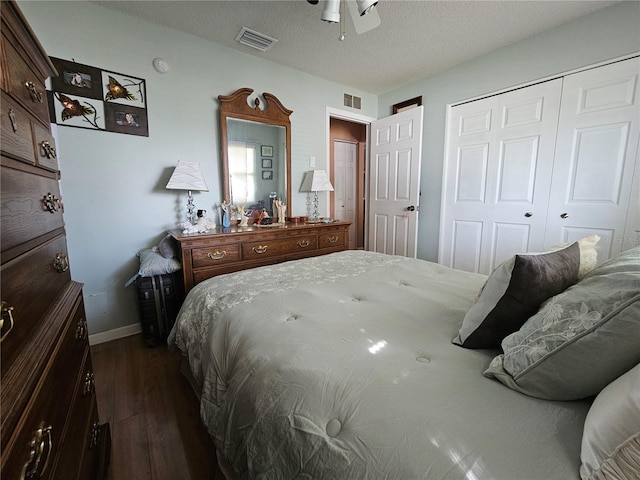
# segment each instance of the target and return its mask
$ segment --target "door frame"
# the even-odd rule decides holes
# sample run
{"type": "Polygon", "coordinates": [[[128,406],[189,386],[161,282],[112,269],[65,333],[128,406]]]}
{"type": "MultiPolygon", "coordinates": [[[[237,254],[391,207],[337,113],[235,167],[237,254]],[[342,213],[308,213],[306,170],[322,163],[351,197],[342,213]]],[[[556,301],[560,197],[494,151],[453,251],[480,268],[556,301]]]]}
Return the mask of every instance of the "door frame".
{"type": "MultiPolygon", "coordinates": [[[[370,163],[370,124],[377,119],[375,118],[349,111],[342,110],[332,107],[326,107],[325,130],[325,150],[326,154],[325,165],[327,165],[327,173],[331,179],[333,171],[333,164],[331,164],[331,152],[333,147],[330,136],[330,124],[331,118],[334,118],[350,122],[364,125],[366,129],[365,140],[365,172],[369,171],[370,163]]],[[[365,181],[364,190],[365,203],[364,216],[364,248],[368,249],[368,221],[369,217],[368,206],[369,190],[368,185],[368,181],[365,181]]],[[[326,211],[330,211],[330,196],[326,197],[326,211]]]]}

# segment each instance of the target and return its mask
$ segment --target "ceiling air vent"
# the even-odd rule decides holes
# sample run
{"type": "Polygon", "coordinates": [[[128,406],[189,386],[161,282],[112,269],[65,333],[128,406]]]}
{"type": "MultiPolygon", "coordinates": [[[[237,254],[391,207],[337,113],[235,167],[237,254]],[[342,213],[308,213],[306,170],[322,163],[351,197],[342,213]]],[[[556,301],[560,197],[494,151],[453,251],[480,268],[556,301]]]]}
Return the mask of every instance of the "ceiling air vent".
{"type": "Polygon", "coordinates": [[[351,107],[357,109],[361,109],[361,98],[345,93],[344,96],[344,106],[351,107]]]}
{"type": "Polygon", "coordinates": [[[235,40],[247,46],[257,49],[261,51],[266,51],[270,50],[274,43],[279,40],[272,38],[268,36],[252,30],[245,27],[244,26],[236,37],[235,40]]]}

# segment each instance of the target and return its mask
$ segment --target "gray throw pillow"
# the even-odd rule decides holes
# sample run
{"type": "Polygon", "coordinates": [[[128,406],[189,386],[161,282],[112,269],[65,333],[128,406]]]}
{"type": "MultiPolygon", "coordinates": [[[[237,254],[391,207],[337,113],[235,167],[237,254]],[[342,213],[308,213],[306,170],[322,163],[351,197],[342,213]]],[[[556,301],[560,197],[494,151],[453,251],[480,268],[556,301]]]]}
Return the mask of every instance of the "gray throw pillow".
{"type": "Polygon", "coordinates": [[[496,379],[515,390],[535,397],[552,400],[574,400],[596,395],[608,384],[640,362],[640,246],[621,254],[598,267],[586,275],[584,279],[564,292],[552,298],[516,332],[506,337],[502,343],[503,353],[495,358],[483,375],[496,379]]]}
{"type": "Polygon", "coordinates": [[[531,254],[519,254],[504,262],[492,272],[475,302],[466,313],[461,329],[452,343],[468,348],[499,348],[503,338],[519,329],[531,315],[535,313],[543,302],[576,282],[580,263],[580,251],[577,241],[563,249],[551,252],[531,254]]]}

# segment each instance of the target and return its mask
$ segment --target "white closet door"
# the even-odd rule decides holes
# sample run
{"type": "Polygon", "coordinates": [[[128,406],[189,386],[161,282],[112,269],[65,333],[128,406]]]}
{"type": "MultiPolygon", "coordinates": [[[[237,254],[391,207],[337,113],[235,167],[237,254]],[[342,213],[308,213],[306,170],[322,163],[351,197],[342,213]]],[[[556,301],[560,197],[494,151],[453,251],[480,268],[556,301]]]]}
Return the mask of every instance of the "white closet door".
{"type": "Polygon", "coordinates": [[[441,226],[439,262],[454,268],[488,274],[500,263],[515,253],[542,248],[546,221],[562,81],[558,79],[453,107],[449,110],[441,226]]]}
{"type": "MultiPolygon", "coordinates": [[[[588,234],[596,233],[603,237],[598,245],[599,262],[633,246],[633,239],[625,237],[625,226],[629,210],[634,172],[638,156],[640,106],[639,102],[640,88],[639,81],[640,59],[635,58],[566,76],[563,90],[545,244],[549,246],[562,242],[572,241],[588,234]]],[[[630,205],[636,213],[638,198],[634,198],[635,205],[630,205]]],[[[638,230],[636,224],[628,231],[638,230]]]]}

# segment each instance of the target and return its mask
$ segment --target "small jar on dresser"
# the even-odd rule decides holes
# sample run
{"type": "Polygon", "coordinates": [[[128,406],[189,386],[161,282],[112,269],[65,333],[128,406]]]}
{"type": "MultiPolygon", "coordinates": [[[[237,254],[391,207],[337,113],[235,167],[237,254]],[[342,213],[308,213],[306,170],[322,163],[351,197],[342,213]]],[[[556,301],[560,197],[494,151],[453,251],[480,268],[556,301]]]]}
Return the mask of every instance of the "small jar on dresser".
{"type": "Polygon", "coordinates": [[[51,134],[45,84],[46,77],[58,74],[15,2],[2,0],[1,5],[0,103],[1,113],[1,243],[0,275],[1,279],[1,345],[0,410],[1,446],[0,475],[1,479],[100,479],[104,477],[109,456],[110,442],[109,426],[99,422],[81,283],[71,280],[60,194],[58,162],[54,139],[51,134]]]}

